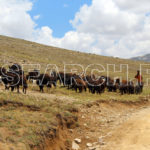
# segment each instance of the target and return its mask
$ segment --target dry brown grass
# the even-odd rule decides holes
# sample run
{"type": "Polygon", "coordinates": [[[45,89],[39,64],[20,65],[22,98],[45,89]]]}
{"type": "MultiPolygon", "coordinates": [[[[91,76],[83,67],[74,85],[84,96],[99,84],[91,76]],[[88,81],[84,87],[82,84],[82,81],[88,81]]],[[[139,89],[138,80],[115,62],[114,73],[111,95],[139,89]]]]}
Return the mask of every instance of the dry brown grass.
{"type": "MultiPolygon", "coordinates": [[[[120,64],[128,64],[129,66],[129,75],[131,78],[135,76],[136,70],[138,70],[140,66],[140,64],[146,64],[143,62],[134,61],[126,59],[122,59],[111,57],[102,56],[94,54],[83,53],[75,51],[67,50],[49,46],[47,46],[23,40],[5,37],[4,36],[0,36],[0,63],[1,65],[8,64],[6,63],[11,64],[16,62],[22,64],[28,64],[32,63],[35,64],[39,64],[43,67],[40,69],[45,70],[46,64],[55,64],[58,66],[59,70],[63,70],[64,68],[64,64],[81,64],[85,69],[88,65],[93,64],[99,64],[103,65],[106,70],[107,68],[107,64],[115,64],[116,66],[116,70],[120,71],[120,64]]],[[[66,71],[70,71],[71,67],[70,65],[66,71]]],[[[115,76],[111,71],[112,76],[115,76]]],[[[121,73],[122,76],[124,76],[124,73],[121,73]]],[[[105,72],[101,74],[106,74],[106,72],[105,72]]],[[[112,68],[109,70],[112,71],[112,68]]],[[[90,72],[90,69],[87,71],[90,72]]],[[[115,74],[118,75],[118,73],[115,74]]],[[[101,69],[103,68],[98,68],[101,69]]]]}

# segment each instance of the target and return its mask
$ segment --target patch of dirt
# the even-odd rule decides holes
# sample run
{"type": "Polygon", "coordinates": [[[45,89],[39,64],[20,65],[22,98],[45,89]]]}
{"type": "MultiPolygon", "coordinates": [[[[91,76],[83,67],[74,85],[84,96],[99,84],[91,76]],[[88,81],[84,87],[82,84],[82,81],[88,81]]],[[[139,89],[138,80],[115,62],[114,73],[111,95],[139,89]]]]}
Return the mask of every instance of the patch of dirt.
{"type": "MultiPolygon", "coordinates": [[[[122,102],[114,101],[110,102],[102,101],[97,101],[83,106],[79,110],[69,111],[73,113],[73,115],[71,116],[64,116],[60,114],[59,113],[56,117],[58,121],[58,127],[53,130],[52,135],[53,138],[46,138],[43,145],[33,150],[72,150],[72,142],[77,138],[81,139],[81,143],[79,145],[80,149],[83,150],[89,150],[86,145],[90,143],[99,147],[95,150],[105,149],[103,150],[116,150],[116,147],[112,148],[111,142],[112,144],[116,140],[116,136],[119,140],[121,136],[121,130],[125,132],[123,128],[119,127],[126,122],[131,118],[133,118],[134,114],[146,109],[149,105],[149,102],[145,101],[133,102],[122,102]],[[117,129],[119,128],[119,132],[117,129]]],[[[133,126],[128,125],[132,129],[133,126]]],[[[135,129],[135,133],[137,133],[138,135],[138,133],[135,129]]]]}
{"type": "Polygon", "coordinates": [[[108,141],[104,150],[142,150],[149,150],[150,148],[150,108],[145,108],[141,110],[132,115],[129,119],[114,130],[111,135],[106,138],[105,140],[108,141]]]}
{"type": "Polygon", "coordinates": [[[67,96],[61,96],[63,95],[59,96],[61,95],[57,96],[59,95],[55,94],[50,93],[52,94],[46,93],[42,93],[38,91],[32,91],[28,90],[27,93],[27,95],[31,95],[35,97],[35,98],[42,97],[43,98],[56,99],[54,100],[59,102],[57,103],[73,104],[71,103],[75,101],[75,99],[74,98],[67,96]]]}
{"type": "MultiPolygon", "coordinates": [[[[115,137],[119,139],[120,135],[119,133],[121,129],[125,134],[126,132],[123,128],[123,127],[118,131],[117,129],[125,122],[129,120],[136,113],[148,107],[149,106],[149,102],[144,100],[145,101],[133,102],[121,102],[115,101],[109,102],[103,101],[99,101],[92,103],[88,104],[81,108],[78,116],[79,122],[79,127],[72,130],[70,132],[67,137],[72,141],[77,138],[81,139],[81,144],[79,144],[80,149],[83,150],[89,150],[89,149],[86,145],[88,144],[86,143],[91,143],[94,147],[94,144],[97,148],[96,150],[104,149],[109,150],[116,150],[117,145],[117,143],[115,148],[112,148],[111,143],[108,149],[106,148],[108,143],[109,143],[109,138],[110,136],[115,137]],[[117,132],[113,134],[113,131],[117,132]]],[[[113,143],[116,139],[114,138],[114,139],[112,138],[113,143]]],[[[118,150],[122,150],[119,147],[118,150]]],[[[132,125],[130,128],[131,128],[132,131],[132,125]]],[[[137,132],[138,135],[138,131],[134,131],[137,132]]]]}
{"type": "Polygon", "coordinates": [[[45,134],[44,132],[43,138],[44,136],[43,143],[37,147],[34,147],[33,150],[70,150],[71,148],[71,144],[68,140],[67,142],[68,135],[68,131],[69,129],[73,129],[77,127],[77,126],[76,122],[78,121],[78,117],[75,115],[74,115],[67,117],[63,115],[65,114],[58,114],[57,113],[56,118],[58,122],[58,125],[53,128],[50,128],[45,134]]]}

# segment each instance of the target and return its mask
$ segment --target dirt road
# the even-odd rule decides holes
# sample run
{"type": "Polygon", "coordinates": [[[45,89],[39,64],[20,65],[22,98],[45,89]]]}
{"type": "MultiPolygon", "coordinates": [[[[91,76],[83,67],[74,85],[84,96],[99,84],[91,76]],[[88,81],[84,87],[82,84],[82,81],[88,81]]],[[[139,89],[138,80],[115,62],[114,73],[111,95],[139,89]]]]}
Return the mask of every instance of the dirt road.
{"type": "Polygon", "coordinates": [[[121,125],[115,129],[111,135],[111,136],[104,140],[108,141],[107,146],[103,149],[108,150],[150,150],[150,108],[145,108],[136,113],[131,116],[131,118],[121,125]]]}
{"type": "MultiPolygon", "coordinates": [[[[144,104],[129,104],[117,102],[97,102],[93,104],[85,106],[85,105],[81,107],[81,111],[79,111],[79,127],[69,131],[64,135],[68,135],[64,138],[65,140],[67,136],[70,142],[77,138],[82,140],[81,144],[79,144],[81,150],[88,150],[93,148],[87,147],[87,143],[96,143],[97,149],[95,150],[150,150],[150,105],[144,104]],[[101,142],[99,142],[99,137],[103,137],[101,142]]],[[[55,94],[50,94],[44,93],[42,94],[38,92],[29,90],[27,94],[34,96],[38,99],[39,97],[43,97],[43,98],[47,97],[53,100],[53,99],[57,100],[60,104],[64,103],[68,104],[75,100],[73,98],[65,96],[59,96],[55,94]]],[[[0,144],[0,148],[8,145],[4,145],[0,144]]],[[[60,138],[57,143],[62,142],[60,138]]],[[[5,91],[0,88],[0,91],[5,91]]],[[[1,150],[7,149],[6,147],[1,150]]]]}

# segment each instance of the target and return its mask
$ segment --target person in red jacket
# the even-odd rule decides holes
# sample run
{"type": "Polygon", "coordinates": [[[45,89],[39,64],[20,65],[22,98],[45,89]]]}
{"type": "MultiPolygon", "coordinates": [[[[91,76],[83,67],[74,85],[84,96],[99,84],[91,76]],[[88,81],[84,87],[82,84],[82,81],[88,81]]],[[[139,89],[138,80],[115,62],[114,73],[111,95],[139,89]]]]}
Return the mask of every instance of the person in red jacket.
{"type": "Polygon", "coordinates": [[[140,88],[142,93],[143,89],[143,78],[139,70],[138,69],[136,76],[135,74],[135,79],[136,77],[138,85],[140,88]]]}
{"type": "Polygon", "coordinates": [[[143,79],[142,75],[141,75],[139,70],[138,69],[137,74],[135,77],[137,80],[139,85],[141,85],[143,81],[143,79]]]}

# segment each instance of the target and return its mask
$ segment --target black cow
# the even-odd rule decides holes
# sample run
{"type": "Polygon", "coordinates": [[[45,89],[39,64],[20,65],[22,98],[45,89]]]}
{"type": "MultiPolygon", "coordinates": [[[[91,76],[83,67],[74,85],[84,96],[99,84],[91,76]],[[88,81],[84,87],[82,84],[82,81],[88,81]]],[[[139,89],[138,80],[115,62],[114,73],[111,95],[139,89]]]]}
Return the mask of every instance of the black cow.
{"type": "Polygon", "coordinates": [[[88,86],[89,92],[93,93],[94,94],[95,93],[100,94],[104,92],[105,91],[106,83],[106,79],[104,77],[100,77],[96,79],[91,78],[93,77],[87,76],[86,77],[86,81],[88,86]]]}
{"type": "Polygon", "coordinates": [[[107,81],[106,80],[107,84],[106,83],[108,91],[109,92],[116,92],[118,87],[118,83],[117,80],[114,80],[109,77],[107,81]]]}
{"type": "Polygon", "coordinates": [[[24,71],[23,71],[21,66],[18,64],[16,63],[11,66],[9,66],[9,72],[14,72],[20,75],[24,75],[24,71]]]}
{"type": "Polygon", "coordinates": [[[4,67],[0,67],[0,76],[3,76],[1,75],[6,73],[6,69],[4,67]]]}
{"type": "Polygon", "coordinates": [[[37,80],[37,79],[40,74],[39,70],[35,70],[37,69],[34,70],[30,72],[29,71],[27,76],[26,74],[26,79],[29,80],[37,80]]]}
{"type": "Polygon", "coordinates": [[[137,83],[137,85],[135,87],[135,93],[138,94],[142,93],[143,92],[143,88],[144,84],[143,82],[141,83],[137,83]]]}
{"type": "Polygon", "coordinates": [[[17,74],[13,72],[6,72],[6,73],[2,75],[2,81],[5,85],[5,89],[7,89],[11,88],[11,92],[12,90],[13,92],[16,87],[19,94],[19,89],[21,85],[23,87],[23,91],[26,95],[27,86],[28,87],[26,78],[22,75],[17,74]]]}
{"type": "Polygon", "coordinates": [[[40,74],[40,76],[38,77],[36,82],[39,87],[41,92],[44,92],[43,88],[45,87],[43,86],[48,86],[46,87],[51,88],[53,84],[54,87],[56,87],[57,77],[53,77],[47,74],[40,74]]]}

